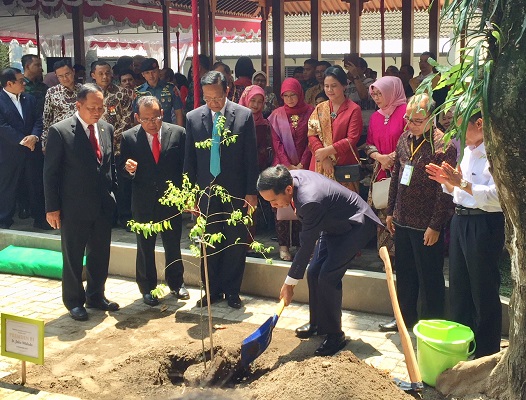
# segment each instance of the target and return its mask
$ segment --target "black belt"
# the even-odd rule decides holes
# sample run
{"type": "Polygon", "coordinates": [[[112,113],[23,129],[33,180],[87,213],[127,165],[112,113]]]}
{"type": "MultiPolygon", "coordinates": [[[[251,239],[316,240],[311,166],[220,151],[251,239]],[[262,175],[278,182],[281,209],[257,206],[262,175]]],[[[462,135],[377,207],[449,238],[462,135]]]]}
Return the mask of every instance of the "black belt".
{"type": "Polygon", "coordinates": [[[455,214],[461,216],[479,215],[488,214],[488,212],[481,209],[475,208],[476,209],[471,208],[467,208],[460,206],[457,205],[455,208],[455,214]]]}

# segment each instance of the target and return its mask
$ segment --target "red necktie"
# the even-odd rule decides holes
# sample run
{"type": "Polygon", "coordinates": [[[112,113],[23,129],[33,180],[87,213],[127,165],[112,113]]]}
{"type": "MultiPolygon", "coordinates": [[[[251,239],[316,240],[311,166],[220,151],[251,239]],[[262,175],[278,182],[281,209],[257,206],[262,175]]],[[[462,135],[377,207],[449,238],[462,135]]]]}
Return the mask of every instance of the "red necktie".
{"type": "Polygon", "coordinates": [[[89,138],[89,140],[92,146],[94,152],[96,156],[99,163],[102,161],[102,156],[95,134],[94,127],[91,123],[88,127],[90,133],[89,138]]]}
{"type": "Polygon", "coordinates": [[[154,134],[156,135],[151,135],[153,136],[152,147],[152,151],[155,162],[158,163],[159,159],[160,153],[161,148],[159,139],[158,134],[154,134]]]}

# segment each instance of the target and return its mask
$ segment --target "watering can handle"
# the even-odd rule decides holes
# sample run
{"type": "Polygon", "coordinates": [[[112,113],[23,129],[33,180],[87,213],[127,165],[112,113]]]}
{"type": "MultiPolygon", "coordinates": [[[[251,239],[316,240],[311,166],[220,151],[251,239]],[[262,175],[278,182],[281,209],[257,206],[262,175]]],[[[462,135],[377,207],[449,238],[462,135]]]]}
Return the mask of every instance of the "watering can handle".
{"type": "Polygon", "coordinates": [[[280,302],[276,308],[275,313],[278,317],[280,316],[284,309],[285,305],[285,300],[282,298],[280,301],[280,302]]]}

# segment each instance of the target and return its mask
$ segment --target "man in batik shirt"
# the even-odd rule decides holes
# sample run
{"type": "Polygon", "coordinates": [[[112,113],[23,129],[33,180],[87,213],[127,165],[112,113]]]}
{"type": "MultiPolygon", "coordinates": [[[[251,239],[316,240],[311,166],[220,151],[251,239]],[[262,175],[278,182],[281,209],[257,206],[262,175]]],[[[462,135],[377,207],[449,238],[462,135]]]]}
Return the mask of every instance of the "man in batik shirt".
{"type": "Polygon", "coordinates": [[[44,104],[43,123],[43,130],[41,138],[42,144],[42,149],[45,153],[45,148],[47,141],[47,137],[49,128],[56,123],[74,115],[76,111],[77,94],[82,85],[75,83],[75,73],[69,60],[63,59],[54,64],[54,71],[60,83],[47,91],[44,104]]]}

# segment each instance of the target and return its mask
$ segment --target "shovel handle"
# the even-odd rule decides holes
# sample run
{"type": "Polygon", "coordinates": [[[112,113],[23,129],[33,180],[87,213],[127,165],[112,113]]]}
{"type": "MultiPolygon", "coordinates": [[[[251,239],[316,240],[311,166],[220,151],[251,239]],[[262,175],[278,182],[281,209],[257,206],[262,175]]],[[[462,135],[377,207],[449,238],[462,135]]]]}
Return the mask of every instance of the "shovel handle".
{"type": "Polygon", "coordinates": [[[282,298],[276,308],[275,313],[278,317],[280,316],[284,309],[285,305],[285,300],[282,298]]]}

